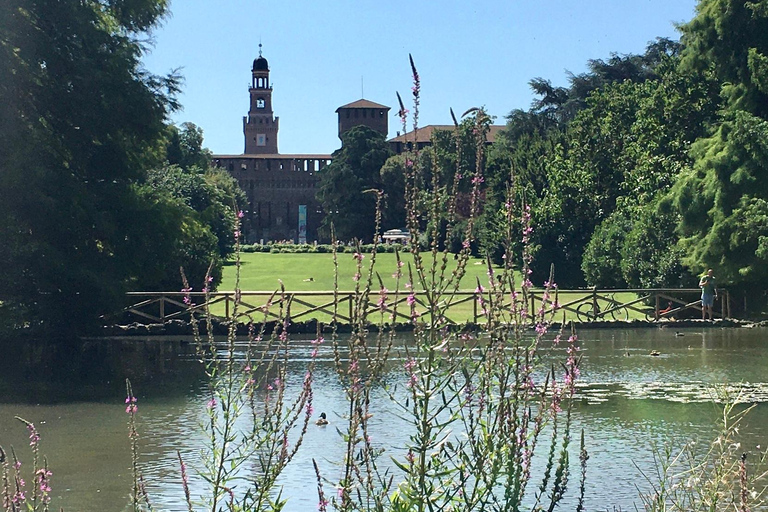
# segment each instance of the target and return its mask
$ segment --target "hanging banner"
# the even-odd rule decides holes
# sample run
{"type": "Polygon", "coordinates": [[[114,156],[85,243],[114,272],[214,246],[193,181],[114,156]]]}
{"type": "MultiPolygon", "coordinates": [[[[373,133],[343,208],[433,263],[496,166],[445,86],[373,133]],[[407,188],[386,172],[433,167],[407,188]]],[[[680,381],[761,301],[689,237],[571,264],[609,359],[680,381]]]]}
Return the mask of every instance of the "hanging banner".
{"type": "Polygon", "coordinates": [[[306,234],[307,214],[307,205],[299,205],[298,218],[298,244],[306,244],[307,242],[306,234]]]}

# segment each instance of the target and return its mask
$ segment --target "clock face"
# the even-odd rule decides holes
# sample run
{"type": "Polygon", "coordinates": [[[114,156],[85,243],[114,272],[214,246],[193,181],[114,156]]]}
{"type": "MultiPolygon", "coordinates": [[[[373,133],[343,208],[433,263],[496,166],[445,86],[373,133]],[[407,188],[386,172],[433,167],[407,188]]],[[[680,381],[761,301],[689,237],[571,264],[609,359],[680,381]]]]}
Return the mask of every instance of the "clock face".
{"type": "Polygon", "coordinates": [[[260,109],[266,108],[265,107],[265,102],[264,98],[258,98],[256,101],[256,107],[260,109]]]}
{"type": "Polygon", "coordinates": [[[266,138],[265,134],[257,134],[257,139],[256,137],[257,142],[257,146],[265,146],[266,144],[266,138]]]}

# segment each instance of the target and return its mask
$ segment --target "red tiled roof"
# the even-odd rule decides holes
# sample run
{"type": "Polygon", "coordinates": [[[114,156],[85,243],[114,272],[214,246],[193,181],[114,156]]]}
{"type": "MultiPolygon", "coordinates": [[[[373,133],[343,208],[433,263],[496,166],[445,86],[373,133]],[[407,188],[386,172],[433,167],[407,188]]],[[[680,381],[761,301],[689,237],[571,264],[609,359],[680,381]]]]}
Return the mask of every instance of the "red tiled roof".
{"type": "Polygon", "coordinates": [[[341,109],[350,108],[376,108],[390,110],[390,107],[383,105],[365,99],[361,99],[354,102],[338,107],[337,112],[341,109]]]}
{"type": "MultiPolygon", "coordinates": [[[[416,143],[426,143],[431,141],[432,135],[435,130],[453,131],[455,127],[452,125],[428,125],[418,129],[416,143]]],[[[507,127],[504,125],[491,125],[487,137],[487,142],[491,143],[495,142],[496,134],[507,127]]],[[[401,142],[402,143],[414,141],[413,130],[403,135],[398,136],[388,140],[389,143],[401,142]]]]}

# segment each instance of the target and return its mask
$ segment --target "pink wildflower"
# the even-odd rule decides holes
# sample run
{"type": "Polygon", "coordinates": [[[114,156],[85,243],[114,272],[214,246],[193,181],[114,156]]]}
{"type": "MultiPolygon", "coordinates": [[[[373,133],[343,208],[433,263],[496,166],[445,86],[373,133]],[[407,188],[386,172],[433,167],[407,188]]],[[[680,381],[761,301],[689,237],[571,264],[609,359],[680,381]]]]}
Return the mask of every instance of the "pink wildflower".
{"type": "Polygon", "coordinates": [[[127,405],[125,412],[128,414],[136,414],[137,410],[137,407],[136,403],[137,401],[136,397],[130,396],[125,399],[125,402],[127,405]]]}
{"type": "Polygon", "coordinates": [[[379,298],[377,302],[377,307],[382,311],[386,310],[386,301],[388,297],[388,291],[386,287],[382,287],[380,290],[379,294],[379,298]]]}

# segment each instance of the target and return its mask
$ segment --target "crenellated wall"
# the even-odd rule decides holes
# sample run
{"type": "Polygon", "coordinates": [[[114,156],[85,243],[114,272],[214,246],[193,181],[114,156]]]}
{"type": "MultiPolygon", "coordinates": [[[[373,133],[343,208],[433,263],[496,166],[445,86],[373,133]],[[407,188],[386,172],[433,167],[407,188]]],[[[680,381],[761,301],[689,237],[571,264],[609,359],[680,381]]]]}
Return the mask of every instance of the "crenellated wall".
{"type": "Polygon", "coordinates": [[[237,181],[246,194],[249,203],[240,208],[244,211],[243,230],[246,241],[250,243],[285,240],[299,242],[299,217],[300,205],[306,205],[306,240],[310,243],[318,239],[317,234],[323,215],[321,208],[315,197],[319,180],[318,172],[330,163],[330,155],[216,155],[214,159],[214,164],[227,170],[237,181]]]}

